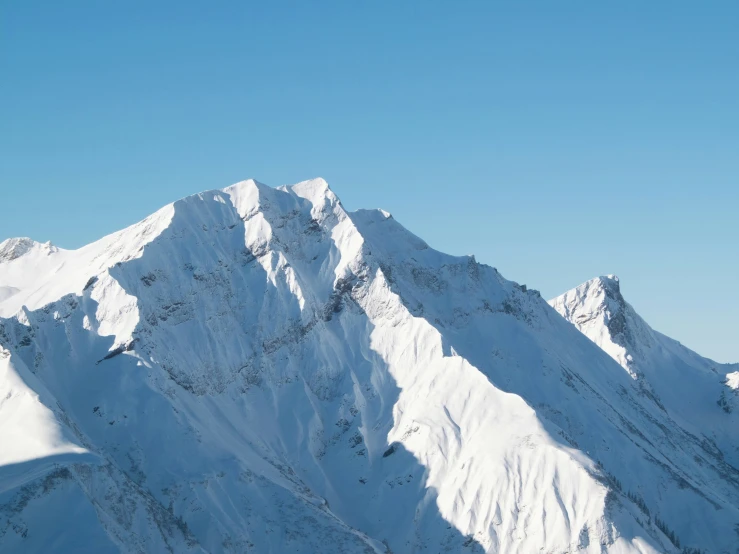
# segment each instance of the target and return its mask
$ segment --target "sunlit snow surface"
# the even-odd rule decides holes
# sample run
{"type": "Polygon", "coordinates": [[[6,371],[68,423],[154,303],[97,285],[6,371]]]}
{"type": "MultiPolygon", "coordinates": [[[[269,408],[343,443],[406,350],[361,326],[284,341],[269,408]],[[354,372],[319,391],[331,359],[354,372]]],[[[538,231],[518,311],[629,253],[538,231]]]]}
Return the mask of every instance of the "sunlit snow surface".
{"type": "MultiPolygon", "coordinates": [[[[0,244],[0,551],[16,552],[563,552],[679,552],[674,543],[713,552],[735,552],[739,519],[739,474],[732,465],[733,455],[698,422],[689,422],[645,392],[638,366],[630,374],[552,309],[537,293],[506,280],[493,268],[435,251],[380,209],[348,213],[322,179],[274,189],[252,181],[178,200],[134,226],[73,252],[16,238],[0,244]]],[[[732,409],[731,373],[715,375],[732,409]]],[[[730,418],[715,398],[712,407],[730,418]]]]}
{"type": "Polygon", "coordinates": [[[739,364],[720,364],[696,354],[676,341],[653,330],[625,300],[621,293],[619,279],[612,275],[594,279],[550,301],[554,308],[618,362],[633,378],[639,391],[665,410],[688,431],[708,442],[707,448],[719,448],[723,457],[734,467],[739,467],[739,400],[736,389],[739,385],[739,364]]]}

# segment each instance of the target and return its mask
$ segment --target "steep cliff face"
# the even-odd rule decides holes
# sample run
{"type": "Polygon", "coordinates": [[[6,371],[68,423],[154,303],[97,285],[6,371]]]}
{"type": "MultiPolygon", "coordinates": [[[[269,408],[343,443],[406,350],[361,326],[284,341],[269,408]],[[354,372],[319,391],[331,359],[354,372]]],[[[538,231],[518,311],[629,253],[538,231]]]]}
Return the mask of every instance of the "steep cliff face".
{"type": "Polygon", "coordinates": [[[739,515],[739,475],[718,453],[633,385],[632,378],[531,291],[504,279],[496,270],[467,257],[452,257],[435,251],[381,210],[348,212],[320,178],[276,190],[251,180],[177,201],[135,225],[81,249],[29,257],[29,251],[0,261],[0,286],[13,287],[14,293],[0,299],[0,362],[10,388],[0,408],[0,431],[34,438],[34,446],[14,446],[0,467],[0,543],[3,549],[73,551],[77,544],[95,544],[95,551],[322,552],[673,552],[678,545],[733,552],[739,515]],[[42,267],[41,277],[11,280],[42,267]],[[44,525],[63,511],[58,528],[44,525]]]}
{"type": "Polygon", "coordinates": [[[549,302],[556,310],[613,358],[634,378],[636,387],[666,411],[686,429],[707,441],[712,447],[717,448],[734,467],[739,467],[739,397],[736,386],[739,364],[721,364],[701,356],[674,340],[652,329],[625,300],[620,291],[619,280],[615,275],[593,279],[549,302]]]}
{"type": "Polygon", "coordinates": [[[635,378],[639,376],[638,361],[655,343],[653,334],[643,321],[627,304],[620,291],[619,278],[613,275],[593,279],[566,293],[550,301],[553,307],[612,357],[635,378]]]}

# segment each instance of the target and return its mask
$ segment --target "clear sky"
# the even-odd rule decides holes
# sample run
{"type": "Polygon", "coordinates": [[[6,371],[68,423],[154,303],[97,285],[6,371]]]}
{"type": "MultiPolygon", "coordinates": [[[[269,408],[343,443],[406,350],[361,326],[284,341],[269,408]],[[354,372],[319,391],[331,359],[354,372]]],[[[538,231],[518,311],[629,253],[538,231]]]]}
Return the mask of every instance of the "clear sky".
{"type": "Polygon", "coordinates": [[[625,296],[653,327],[718,361],[739,361],[739,1],[479,2],[392,1],[210,2],[195,1],[49,2],[10,0],[0,3],[0,239],[23,235],[72,249],[139,220],[162,205],[186,195],[253,177],[274,187],[322,175],[349,209],[383,207],[434,247],[455,254],[469,254],[551,297],[599,274],[618,273],[625,296]]]}

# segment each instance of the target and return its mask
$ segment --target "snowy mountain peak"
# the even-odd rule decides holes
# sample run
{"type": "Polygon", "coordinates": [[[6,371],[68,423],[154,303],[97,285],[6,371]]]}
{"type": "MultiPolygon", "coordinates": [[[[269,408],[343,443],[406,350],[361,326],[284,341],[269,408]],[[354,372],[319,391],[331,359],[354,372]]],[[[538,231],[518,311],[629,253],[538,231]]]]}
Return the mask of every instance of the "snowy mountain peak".
{"type": "MultiPolygon", "coordinates": [[[[60,263],[65,251],[56,247],[49,241],[45,243],[39,243],[27,237],[7,239],[0,244],[0,316],[4,315],[2,307],[9,298],[18,298],[18,294],[33,287],[35,283],[48,277],[51,271],[60,263]]],[[[14,306],[16,310],[21,304],[14,306]]]]}
{"type": "Polygon", "coordinates": [[[620,281],[618,276],[611,274],[605,276],[601,276],[597,278],[604,286],[608,287],[613,290],[620,292],[620,281]]]}
{"type": "Polygon", "coordinates": [[[330,203],[338,202],[338,198],[331,189],[326,181],[322,178],[318,177],[310,180],[303,181],[288,187],[297,194],[309,200],[315,204],[320,204],[327,200],[330,203]]]}
{"type": "Polygon", "coordinates": [[[5,261],[9,261],[18,258],[30,250],[36,243],[32,239],[25,237],[18,237],[16,238],[10,238],[0,243],[0,260],[5,261]]]}
{"type": "Polygon", "coordinates": [[[637,362],[638,356],[653,345],[652,331],[627,302],[622,295],[619,278],[615,275],[599,276],[584,283],[549,302],[557,311],[616,360],[634,377],[638,376],[637,362]]]}
{"type": "MultiPolygon", "coordinates": [[[[8,437],[5,459],[17,467],[0,466],[0,550],[31,552],[280,552],[313,553],[456,552],[514,554],[538,551],[625,554],[677,553],[678,536],[686,545],[719,551],[730,548],[732,527],[739,519],[739,479],[721,457],[634,388],[628,375],[533,292],[469,257],[439,253],[382,210],[347,211],[321,178],[273,189],[252,179],[177,200],[136,224],[79,249],[41,257],[28,254],[0,266],[0,405],[0,438],[8,437]]],[[[561,300],[561,308],[617,345],[643,344],[615,276],[589,281],[561,300]]]]}
{"type": "Polygon", "coordinates": [[[49,240],[45,243],[40,243],[26,237],[17,237],[8,239],[0,243],[0,263],[9,262],[17,259],[25,255],[34,250],[47,254],[59,251],[49,240]]]}
{"type": "Polygon", "coordinates": [[[718,363],[703,357],[674,340],[652,329],[622,296],[618,277],[610,275],[593,279],[550,301],[551,305],[565,318],[621,365],[637,382],[635,386],[641,394],[646,396],[697,435],[703,434],[716,443],[726,458],[739,467],[739,444],[734,436],[739,408],[739,365],[718,363]]]}
{"type": "Polygon", "coordinates": [[[600,295],[603,300],[612,300],[620,303],[624,301],[620,291],[620,280],[618,276],[610,274],[604,276],[600,276],[584,283],[576,288],[586,290],[590,294],[600,295]]]}

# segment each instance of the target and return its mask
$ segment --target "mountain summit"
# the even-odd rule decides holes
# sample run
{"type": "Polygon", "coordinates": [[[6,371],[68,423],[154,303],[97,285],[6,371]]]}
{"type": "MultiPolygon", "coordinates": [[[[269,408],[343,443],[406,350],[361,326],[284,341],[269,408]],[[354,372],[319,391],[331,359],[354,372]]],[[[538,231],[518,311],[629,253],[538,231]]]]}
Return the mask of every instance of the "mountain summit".
{"type": "Polygon", "coordinates": [[[736,431],[739,426],[739,393],[735,384],[739,376],[739,364],[721,364],[701,356],[674,340],[652,329],[622,296],[617,276],[610,275],[591,280],[550,301],[551,306],[621,365],[637,382],[640,389],[686,428],[721,450],[722,454],[735,467],[739,467],[739,435],[736,431]]]}
{"type": "Polygon", "coordinates": [[[654,346],[655,342],[652,331],[625,300],[620,291],[619,278],[613,274],[595,278],[550,301],[553,307],[612,357],[634,377],[639,375],[639,360],[646,356],[646,352],[654,346]]]}
{"type": "MultiPolygon", "coordinates": [[[[438,253],[381,209],[347,212],[323,179],[274,189],[252,180],[178,200],[126,229],[72,252],[58,249],[43,256],[16,256],[0,261],[0,286],[13,292],[0,300],[0,433],[4,446],[0,468],[0,550],[31,552],[468,552],[513,553],[545,552],[630,553],[680,552],[685,547],[711,552],[733,551],[739,514],[739,473],[711,443],[704,440],[640,389],[629,374],[546,303],[537,292],[510,281],[473,258],[438,253]]],[[[604,307],[598,321],[630,343],[602,281],[604,307]]]]}

